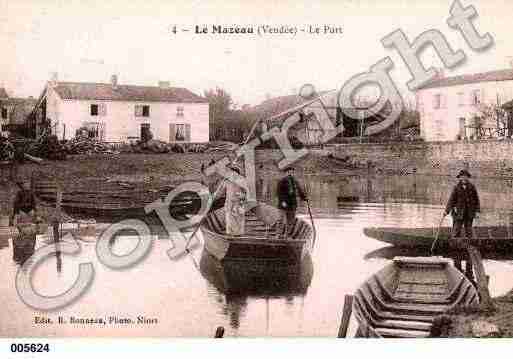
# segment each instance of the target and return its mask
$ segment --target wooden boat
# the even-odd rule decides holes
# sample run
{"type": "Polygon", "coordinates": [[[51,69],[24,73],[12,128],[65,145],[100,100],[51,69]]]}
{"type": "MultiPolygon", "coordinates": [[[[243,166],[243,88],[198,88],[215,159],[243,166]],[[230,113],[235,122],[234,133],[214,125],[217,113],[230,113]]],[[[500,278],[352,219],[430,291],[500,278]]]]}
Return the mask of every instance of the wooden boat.
{"type": "MultiPolygon", "coordinates": [[[[397,246],[408,247],[419,247],[430,248],[436,237],[437,229],[432,227],[428,228],[414,228],[370,227],[364,229],[364,234],[371,238],[397,246]]],[[[513,228],[506,226],[496,226],[494,227],[474,227],[474,238],[468,239],[468,244],[472,244],[481,251],[508,251],[513,249],[513,228]]],[[[452,228],[448,227],[441,227],[436,247],[440,250],[456,249],[461,248],[462,240],[450,237],[452,228]]]]}
{"type": "Polygon", "coordinates": [[[201,228],[205,243],[205,250],[211,254],[220,261],[227,259],[262,260],[275,260],[297,262],[301,261],[312,249],[313,231],[309,223],[302,219],[297,219],[294,227],[284,239],[280,235],[283,228],[280,222],[281,214],[277,208],[260,203],[246,214],[245,234],[241,236],[233,236],[225,234],[225,212],[224,208],[211,211],[204,220],[201,228]]]}
{"type": "MultiPolygon", "coordinates": [[[[146,214],[145,207],[149,204],[166,197],[174,188],[169,186],[157,189],[146,189],[139,185],[123,185],[116,183],[106,183],[99,181],[90,181],[63,190],[61,208],[67,213],[74,216],[87,218],[91,217],[99,219],[125,219],[158,217],[154,214],[146,214]]],[[[179,220],[185,215],[196,213],[201,207],[201,199],[197,193],[191,191],[181,193],[173,199],[169,205],[170,215],[179,220]]],[[[37,181],[35,187],[36,196],[41,200],[52,205],[56,203],[56,187],[54,183],[42,181],[37,181]]],[[[224,204],[224,198],[219,198],[214,201],[213,208],[218,208],[224,204]]]]}
{"type": "Polygon", "coordinates": [[[355,316],[359,323],[359,333],[365,337],[397,337],[414,338],[429,337],[434,318],[456,307],[474,305],[479,303],[478,293],[470,281],[452,265],[450,260],[442,257],[396,257],[392,262],[380,271],[369,278],[356,292],[353,304],[355,316]]]}
{"type": "MultiPolygon", "coordinates": [[[[410,247],[390,246],[386,246],[367,253],[364,257],[365,260],[374,259],[378,258],[391,260],[397,256],[420,257],[425,256],[430,254],[430,248],[425,247],[410,247]]],[[[485,259],[499,261],[513,261],[513,253],[509,252],[485,251],[480,251],[482,258],[485,259]]],[[[435,252],[440,255],[454,259],[466,260],[468,253],[467,251],[446,249],[448,250],[443,250],[436,249],[435,252]]]]}

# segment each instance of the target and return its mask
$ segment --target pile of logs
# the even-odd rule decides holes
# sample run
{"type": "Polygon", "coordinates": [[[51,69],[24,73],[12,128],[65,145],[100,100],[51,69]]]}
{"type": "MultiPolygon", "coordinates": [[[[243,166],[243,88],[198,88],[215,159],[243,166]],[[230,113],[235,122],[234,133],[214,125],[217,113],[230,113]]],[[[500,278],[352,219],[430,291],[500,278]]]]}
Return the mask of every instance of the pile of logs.
{"type": "Polygon", "coordinates": [[[64,148],[68,154],[95,154],[116,153],[112,150],[104,143],[88,137],[80,136],[72,139],[65,143],[64,148]]]}
{"type": "Polygon", "coordinates": [[[7,139],[2,136],[0,136],[0,162],[6,161],[10,161],[14,158],[15,150],[14,145],[7,139]]]}

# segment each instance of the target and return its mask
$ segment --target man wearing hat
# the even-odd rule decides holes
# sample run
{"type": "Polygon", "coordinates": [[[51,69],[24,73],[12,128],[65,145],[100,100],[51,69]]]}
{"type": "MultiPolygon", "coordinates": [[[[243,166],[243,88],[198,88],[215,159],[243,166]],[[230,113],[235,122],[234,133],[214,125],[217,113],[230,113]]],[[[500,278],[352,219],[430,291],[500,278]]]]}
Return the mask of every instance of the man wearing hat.
{"type": "Polygon", "coordinates": [[[37,203],[36,198],[30,187],[29,181],[17,180],[16,183],[19,188],[13,203],[13,211],[11,219],[11,224],[16,225],[20,216],[24,218],[30,217],[31,218],[35,218],[37,209],[37,203]]]}
{"type": "Polygon", "coordinates": [[[297,206],[297,195],[304,201],[308,200],[302,187],[294,177],[294,168],[290,166],[285,168],[286,176],[279,181],[277,189],[278,203],[278,207],[282,210],[284,215],[286,224],[283,235],[286,236],[295,223],[297,206]]]}
{"type": "MultiPolygon", "coordinates": [[[[447,204],[445,211],[445,215],[451,214],[453,218],[453,237],[460,237],[462,228],[464,227],[466,238],[472,238],[472,226],[474,218],[478,218],[480,211],[480,202],[478,193],[475,187],[470,181],[471,175],[466,169],[460,171],[457,177],[459,180],[452,192],[447,204]]],[[[467,275],[471,275],[472,271],[471,263],[467,259],[466,268],[467,275]]],[[[461,261],[457,260],[455,263],[456,267],[461,270],[461,261]]]]}

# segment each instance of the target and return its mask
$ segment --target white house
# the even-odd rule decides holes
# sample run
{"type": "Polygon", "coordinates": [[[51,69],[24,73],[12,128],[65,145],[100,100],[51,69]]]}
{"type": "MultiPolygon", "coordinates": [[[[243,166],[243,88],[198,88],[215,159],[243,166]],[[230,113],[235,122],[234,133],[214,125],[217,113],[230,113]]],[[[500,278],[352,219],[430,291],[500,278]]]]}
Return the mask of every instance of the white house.
{"type": "Polygon", "coordinates": [[[34,135],[40,133],[43,124],[49,124],[52,132],[60,139],[69,139],[75,137],[78,129],[85,129],[90,137],[94,137],[107,142],[127,142],[140,138],[144,131],[150,130],[154,139],[170,142],[207,142],[209,138],[209,105],[206,99],[195,94],[184,88],[170,87],[169,82],[160,82],[158,86],[138,86],[118,84],[117,76],[113,75],[110,83],[82,83],[50,81],[41,95],[30,124],[34,135]]]}
{"type": "Polygon", "coordinates": [[[420,114],[421,136],[427,141],[450,141],[467,138],[488,137],[496,137],[504,135],[504,125],[489,119],[482,124],[482,109],[484,105],[501,105],[513,99],[513,69],[450,77],[446,77],[442,75],[416,91],[417,108],[420,114]],[[478,131],[478,122],[481,122],[480,128],[478,131]]]}

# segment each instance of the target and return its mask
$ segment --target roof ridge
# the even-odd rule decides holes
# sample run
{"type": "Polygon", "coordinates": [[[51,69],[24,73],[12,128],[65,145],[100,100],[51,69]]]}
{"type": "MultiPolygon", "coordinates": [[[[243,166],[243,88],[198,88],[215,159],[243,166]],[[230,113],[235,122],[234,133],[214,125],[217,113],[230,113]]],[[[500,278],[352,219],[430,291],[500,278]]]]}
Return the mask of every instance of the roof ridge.
{"type": "MultiPolygon", "coordinates": [[[[109,86],[113,85],[111,83],[93,82],[89,82],[67,81],[58,81],[57,84],[58,85],[74,84],[79,85],[102,85],[109,86]]],[[[117,87],[129,87],[150,88],[162,88],[161,87],[157,85],[150,86],[152,85],[143,85],[121,84],[117,84],[117,87]]],[[[179,87],[172,86],[164,88],[161,89],[182,89],[190,91],[190,90],[184,87],[179,87]]]]}
{"type": "Polygon", "coordinates": [[[503,81],[513,80],[513,68],[506,68],[502,69],[488,71],[475,73],[470,73],[439,78],[435,78],[419,88],[417,90],[432,88],[453,86],[458,85],[470,83],[482,82],[486,82],[503,81]],[[511,77],[500,78],[499,74],[500,75],[505,75],[507,74],[511,74],[511,77]],[[492,75],[496,75],[496,77],[486,78],[486,77],[492,75]]]}

